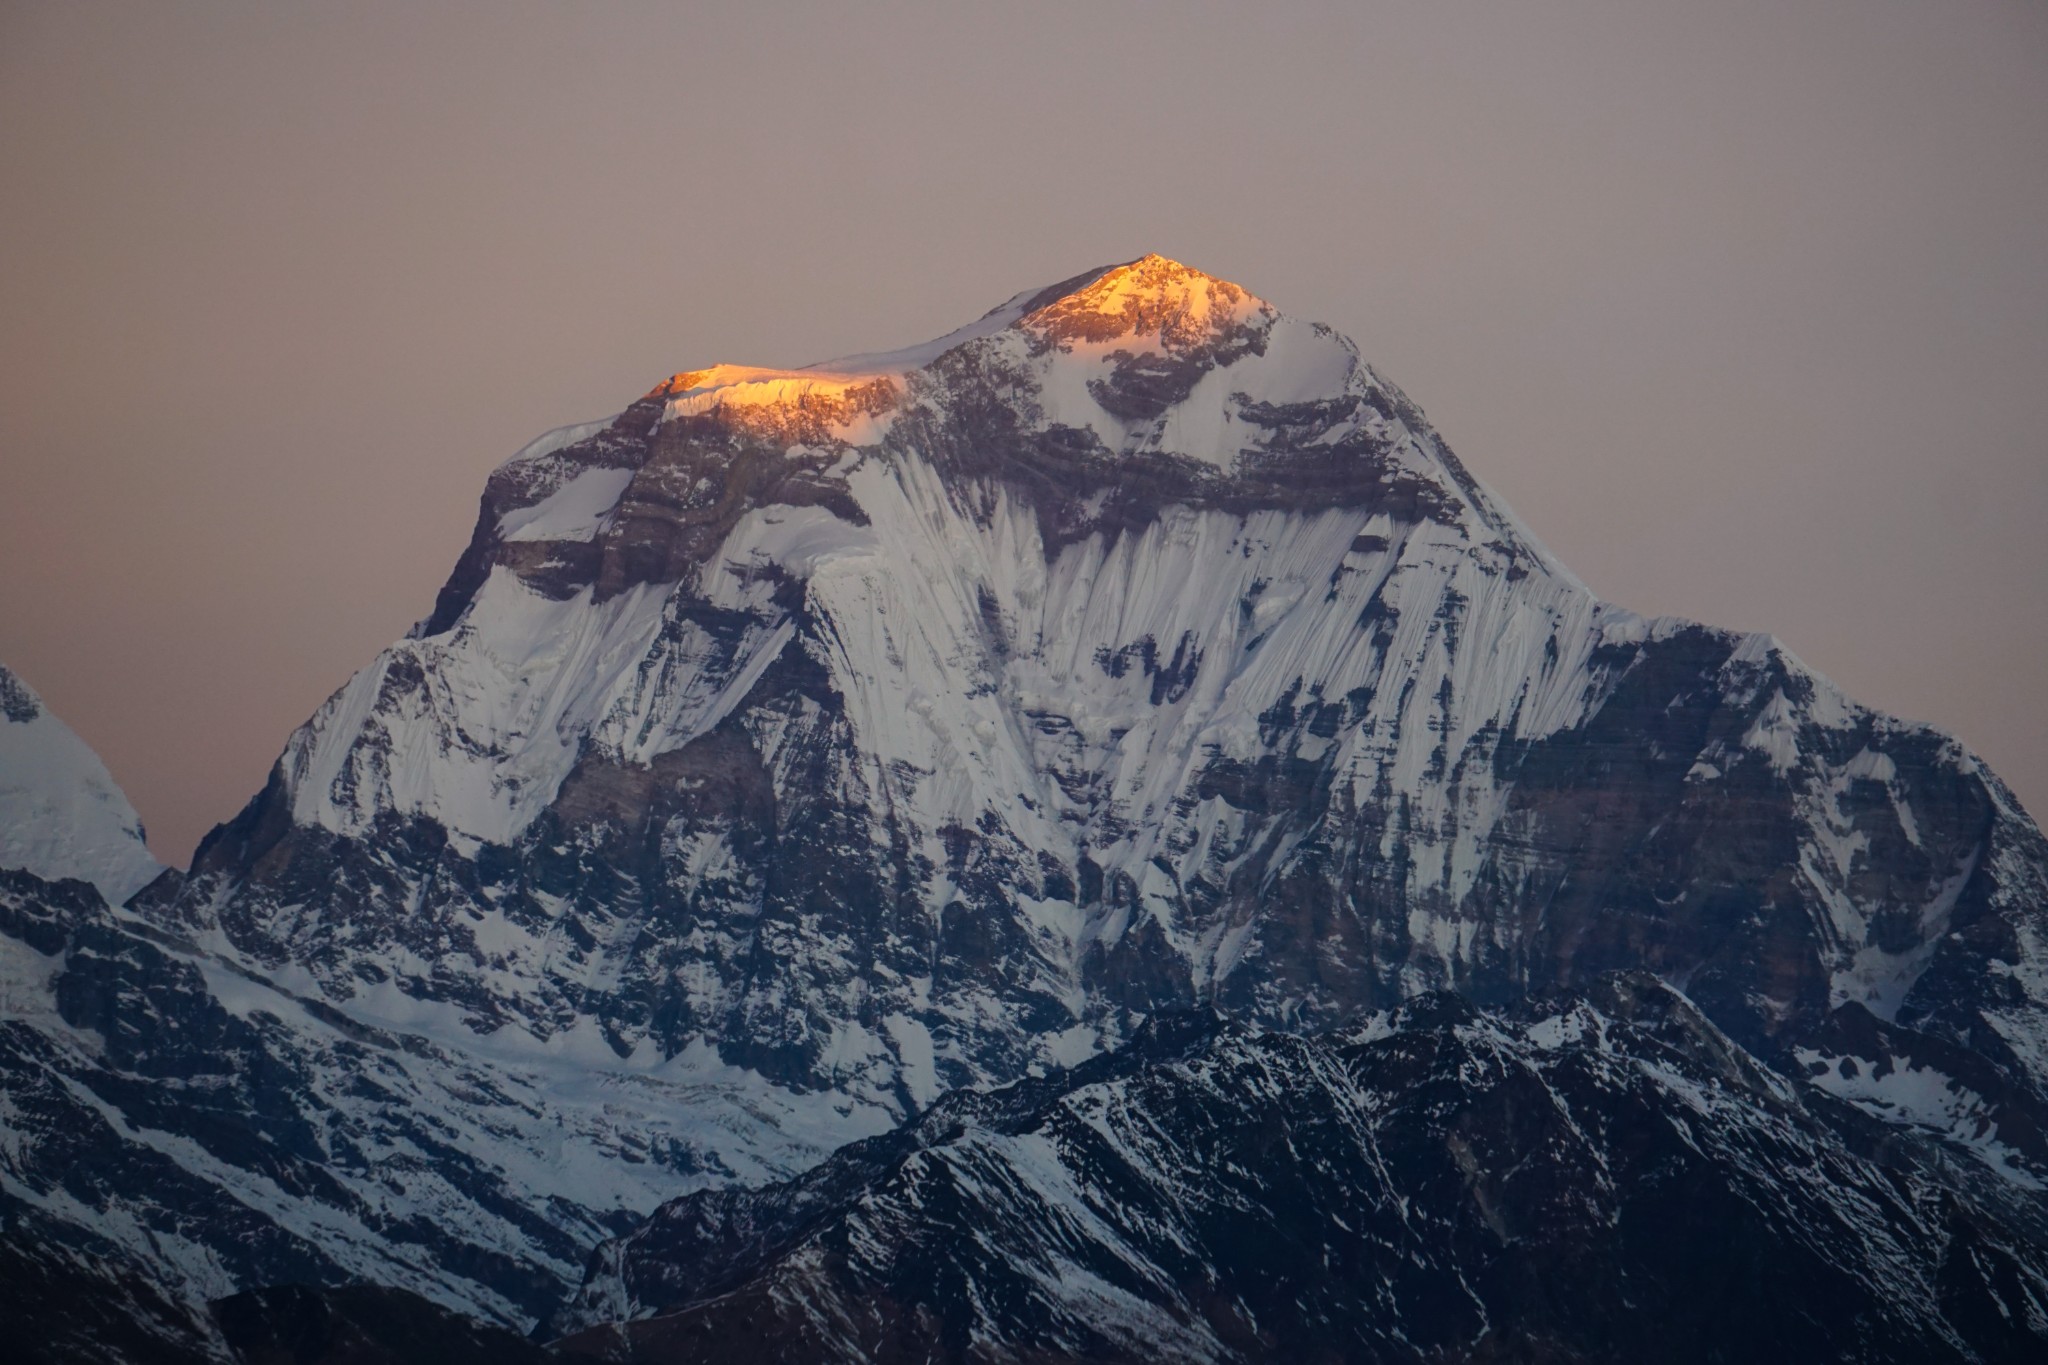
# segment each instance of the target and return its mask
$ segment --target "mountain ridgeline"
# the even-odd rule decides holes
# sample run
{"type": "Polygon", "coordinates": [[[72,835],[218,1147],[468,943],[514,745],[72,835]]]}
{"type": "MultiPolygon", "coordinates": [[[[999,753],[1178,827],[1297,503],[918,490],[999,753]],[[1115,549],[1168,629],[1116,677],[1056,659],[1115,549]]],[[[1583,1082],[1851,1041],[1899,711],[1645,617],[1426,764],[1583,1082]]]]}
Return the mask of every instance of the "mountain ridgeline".
{"type": "Polygon", "coordinates": [[[264,790],[177,875],[92,842],[99,874],[67,870],[46,827],[0,887],[6,971],[0,1207],[60,1272],[108,1276],[195,1315],[151,1339],[227,1359],[296,1311],[354,1323],[388,1301],[563,1336],[556,1353],[639,1360],[1498,1360],[2030,1358],[2048,1329],[2048,841],[1994,774],[1945,734],[1862,709],[1768,637],[1637,615],[1593,598],[1453,456],[1417,409],[1328,328],[1291,319],[1241,288],[1153,255],[1026,293],[928,346],[781,371],[722,365],[675,375],[612,418],[550,433],[490,474],[473,536],[427,619],[347,683],[289,741],[264,790]],[[346,1302],[311,1290],[198,1306],[281,1283],[373,1285],[346,1302]],[[1740,1324],[1700,1318],[1702,1284],[1744,1306],[1740,1324]]]}

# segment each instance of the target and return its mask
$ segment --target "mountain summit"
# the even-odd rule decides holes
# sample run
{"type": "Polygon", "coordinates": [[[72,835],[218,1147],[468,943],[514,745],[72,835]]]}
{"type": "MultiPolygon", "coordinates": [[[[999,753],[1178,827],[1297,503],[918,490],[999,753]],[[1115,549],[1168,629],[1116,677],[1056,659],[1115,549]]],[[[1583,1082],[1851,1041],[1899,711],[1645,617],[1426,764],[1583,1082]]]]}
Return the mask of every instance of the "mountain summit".
{"type": "MultiPolygon", "coordinates": [[[[2028,1209],[2048,1171],[2048,841],[1995,776],[1947,735],[1861,708],[1770,638],[1639,616],[1593,598],[1460,463],[1416,408],[1330,328],[1290,318],[1241,288],[1152,255],[1028,292],[929,345],[782,371],[723,365],[675,374],[611,418],[545,435],[488,476],[476,528],[428,617],[347,683],[288,741],[264,791],[117,922],[185,965],[179,1001],[129,969],[146,947],[96,957],[97,1001],[176,1018],[196,1010],[296,1089],[262,1091],[267,1148],[209,1128],[208,1188],[245,1192],[279,1238],[274,1267],[337,1266],[520,1325],[560,1299],[584,1250],[669,1197],[792,1176],[849,1141],[884,1133],[957,1088],[999,1086],[1114,1054],[1165,1019],[1215,1011],[1252,1030],[1350,1029],[1437,992],[1498,1012],[1635,971],[1661,978],[1703,1022],[1689,1057],[1749,1054],[1774,1072],[1751,1117],[1809,1101],[1855,1117],[1798,1131],[1910,1133],[1950,1186],[2028,1209]]],[[[167,1077],[219,1064],[189,1050],[153,1064],[167,1077]]],[[[1657,1093],[1659,1116],[1686,1104],[1688,1080],[1657,1093]]],[[[1549,1035],[1500,1024],[1532,1058],[1549,1035]]]]}

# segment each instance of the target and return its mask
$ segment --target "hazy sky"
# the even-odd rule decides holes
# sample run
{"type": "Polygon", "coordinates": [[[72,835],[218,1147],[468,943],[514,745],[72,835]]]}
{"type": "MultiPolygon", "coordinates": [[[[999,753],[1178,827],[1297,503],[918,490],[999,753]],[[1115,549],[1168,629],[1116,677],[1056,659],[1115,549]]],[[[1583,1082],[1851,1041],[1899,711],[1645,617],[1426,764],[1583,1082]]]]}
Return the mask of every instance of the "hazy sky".
{"type": "Polygon", "coordinates": [[[612,412],[668,373],[720,361],[789,365],[937,336],[1021,289],[1154,250],[1237,281],[1291,313],[1336,324],[1425,408],[1455,448],[1598,593],[1636,609],[1770,631],[1865,702],[1948,727],[1989,758],[2039,814],[2048,803],[2048,7],[2034,0],[1147,5],[39,4],[0,0],[0,652],[102,753],[172,862],[258,788],[290,729],[428,607],[468,536],[486,471],[542,429],[612,412]]]}

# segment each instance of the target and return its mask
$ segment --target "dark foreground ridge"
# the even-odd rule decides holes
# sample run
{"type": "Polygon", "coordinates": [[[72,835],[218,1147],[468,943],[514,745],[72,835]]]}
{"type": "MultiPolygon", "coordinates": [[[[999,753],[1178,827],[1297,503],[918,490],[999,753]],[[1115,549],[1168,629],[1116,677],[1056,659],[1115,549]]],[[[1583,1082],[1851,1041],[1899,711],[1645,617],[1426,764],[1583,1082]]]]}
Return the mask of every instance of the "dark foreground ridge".
{"type": "Polygon", "coordinates": [[[197,1320],[78,1261],[54,1270],[10,1253],[11,1314],[51,1335],[40,1359],[267,1365],[476,1365],[551,1361],[689,1365],[753,1362],[1764,1361],[2036,1361],[2048,1336],[2048,1259],[2034,1190],[1773,1072],[1656,979],[1634,973],[1500,1015],[1436,994],[1354,1028],[1313,1036],[1261,1031],[1208,1013],[1156,1020],[1118,1053],[995,1091],[952,1093],[896,1133],[856,1143],[789,1183],[689,1195],[595,1254],[584,1289],[538,1335],[562,1335],[546,1347],[392,1289],[289,1286],[233,1295],[197,1320]]]}
{"type": "Polygon", "coordinates": [[[1655,979],[1631,974],[1502,1017],[1436,994],[1358,1028],[1308,1038],[1209,1019],[1151,1029],[1114,1057],[995,1093],[952,1095],[899,1134],[854,1145],[798,1180],[761,1190],[704,1192],[665,1206],[640,1230],[600,1251],[574,1313],[594,1322],[559,1345],[570,1356],[665,1365],[750,1361],[1894,1361],[2039,1359],[2047,1329],[2048,1269],[2036,1200],[1840,1103],[1778,1077],[1655,979]]]}

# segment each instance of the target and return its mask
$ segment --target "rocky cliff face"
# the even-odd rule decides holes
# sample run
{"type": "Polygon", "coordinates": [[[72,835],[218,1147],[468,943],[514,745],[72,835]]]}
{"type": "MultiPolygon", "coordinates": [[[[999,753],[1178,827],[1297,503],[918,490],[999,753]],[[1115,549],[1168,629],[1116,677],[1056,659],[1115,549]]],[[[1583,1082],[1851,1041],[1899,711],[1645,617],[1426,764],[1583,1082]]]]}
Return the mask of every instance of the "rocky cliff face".
{"type": "Polygon", "coordinates": [[[475,534],[428,618],[336,693],[288,743],[263,793],[201,846],[192,868],[117,906],[48,870],[16,886],[0,949],[19,1002],[4,1023],[10,1113],[5,1191],[76,1245],[134,1258],[188,1299],[289,1279],[369,1280],[523,1328],[577,1282],[586,1250],[672,1197],[793,1176],[847,1141],[882,1134],[955,1087],[1000,1085],[1112,1052],[1161,1018],[1210,1009],[1267,1030],[1339,1029],[1442,990],[1490,1009],[1643,968],[1795,1086],[1915,1136],[2022,1200],[2048,1172],[2048,842],[1992,774],[1949,738],[1857,707],[1770,639],[1636,616],[1593,599],[1459,464],[1416,409],[1328,329],[1288,318],[1240,288],[1152,256],[1023,295],[929,346],[784,372],[723,365],[673,376],[612,419],[547,435],[489,477],[475,534]]]}

